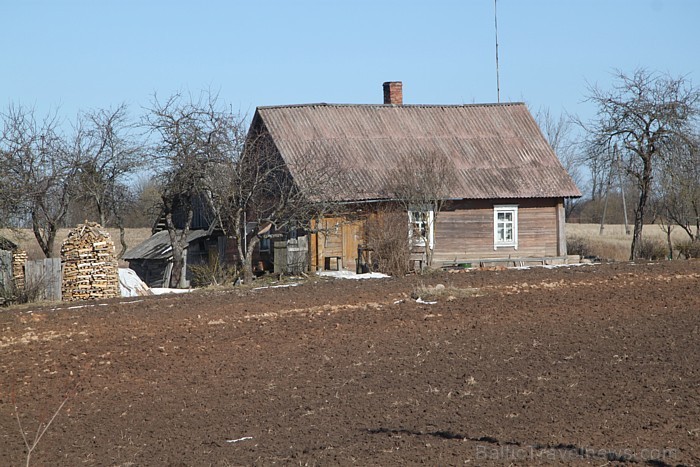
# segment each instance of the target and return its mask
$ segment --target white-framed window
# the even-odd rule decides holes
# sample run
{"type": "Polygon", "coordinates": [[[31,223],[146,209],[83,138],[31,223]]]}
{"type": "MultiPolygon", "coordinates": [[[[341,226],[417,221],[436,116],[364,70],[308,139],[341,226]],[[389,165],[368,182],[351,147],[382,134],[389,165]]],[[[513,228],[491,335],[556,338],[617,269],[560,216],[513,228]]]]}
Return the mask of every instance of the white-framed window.
{"type": "Polygon", "coordinates": [[[408,212],[409,228],[409,239],[412,246],[425,246],[427,239],[430,250],[434,248],[434,210],[428,207],[411,207],[408,212]]]}
{"type": "Polygon", "coordinates": [[[518,205],[494,205],[494,251],[500,247],[507,247],[518,248],[518,205]]]}

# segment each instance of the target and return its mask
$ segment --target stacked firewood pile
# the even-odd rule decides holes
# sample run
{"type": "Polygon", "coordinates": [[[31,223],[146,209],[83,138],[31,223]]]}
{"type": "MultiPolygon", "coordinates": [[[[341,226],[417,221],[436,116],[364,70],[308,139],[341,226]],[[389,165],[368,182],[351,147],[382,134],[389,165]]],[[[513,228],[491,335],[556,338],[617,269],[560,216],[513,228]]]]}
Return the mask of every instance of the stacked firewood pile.
{"type": "Polygon", "coordinates": [[[62,245],[61,252],[63,267],[63,275],[62,292],[64,301],[69,301],[111,298],[120,296],[119,285],[118,264],[115,258],[115,247],[109,233],[96,223],[85,222],[71,231],[62,245]]]}
{"type": "Polygon", "coordinates": [[[25,250],[18,249],[13,252],[12,261],[12,271],[13,279],[15,286],[17,290],[24,290],[25,286],[25,264],[28,258],[25,250]]]}

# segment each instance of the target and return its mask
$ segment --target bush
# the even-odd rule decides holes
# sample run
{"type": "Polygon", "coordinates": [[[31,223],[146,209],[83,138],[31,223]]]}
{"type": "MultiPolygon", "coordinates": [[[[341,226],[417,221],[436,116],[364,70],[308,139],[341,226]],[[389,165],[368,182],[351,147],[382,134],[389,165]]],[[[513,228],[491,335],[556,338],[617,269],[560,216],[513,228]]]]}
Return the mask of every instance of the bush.
{"type": "Polygon", "coordinates": [[[8,306],[38,301],[41,296],[43,284],[30,288],[19,288],[15,286],[16,285],[12,283],[4,286],[0,284],[0,306],[8,306]]]}
{"type": "Polygon", "coordinates": [[[217,254],[208,263],[197,265],[190,265],[189,269],[192,276],[191,282],[194,287],[204,287],[212,285],[220,285],[232,283],[237,279],[238,273],[235,268],[226,265],[222,265],[217,254]]]}
{"type": "Polygon", "coordinates": [[[579,255],[581,258],[585,258],[595,256],[591,247],[588,241],[581,237],[572,237],[567,239],[567,253],[573,255],[579,255]]]}
{"type": "Polygon", "coordinates": [[[687,259],[696,258],[700,258],[700,240],[687,240],[685,241],[677,242],[674,246],[678,251],[680,255],[687,259]]]}
{"type": "Polygon", "coordinates": [[[668,257],[668,248],[662,241],[650,239],[642,238],[640,242],[639,248],[638,252],[639,258],[643,259],[652,260],[657,260],[664,259],[668,257]]]}
{"type": "Polygon", "coordinates": [[[405,212],[389,210],[380,210],[378,214],[367,221],[365,235],[368,247],[372,249],[372,269],[394,276],[405,275],[408,271],[409,267],[410,251],[408,239],[408,224],[405,212]]]}

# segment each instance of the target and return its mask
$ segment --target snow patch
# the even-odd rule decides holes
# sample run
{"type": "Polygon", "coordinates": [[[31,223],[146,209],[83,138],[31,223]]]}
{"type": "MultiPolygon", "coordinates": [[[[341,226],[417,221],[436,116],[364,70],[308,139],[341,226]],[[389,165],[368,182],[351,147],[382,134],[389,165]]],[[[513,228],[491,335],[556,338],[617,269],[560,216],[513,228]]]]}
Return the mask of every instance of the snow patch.
{"type": "Polygon", "coordinates": [[[439,303],[436,301],[426,301],[419,297],[419,298],[416,299],[416,303],[425,304],[431,305],[439,303]]]}
{"type": "Polygon", "coordinates": [[[527,270],[535,268],[540,268],[551,269],[569,267],[589,266],[594,265],[601,264],[599,263],[571,263],[567,264],[562,264],[542,265],[524,266],[520,266],[511,268],[517,270],[527,270]]]}
{"type": "Polygon", "coordinates": [[[236,443],[242,441],[248,440],[252,440],[253,438],[254,437],[247,436],[245,437],[244,437],[236,439],[229,439],[225,441],[228,443],[236,443]]]}
{"type": "Polygon", "coordinates": [[[300,283],[288,283],[290,284],[285,284],[266,286],[258,287],[251,290],[258,290],[274,288],[281,288],[292,287],[300,285],[300,283]]]}
{"type": "Polygon", "coordinates": [[[185,289],[165,288],[150,288],[151,292],[155,295],[174,294],[188,293],[193,291],[193,289],[185,289]]]}
{"type": "Polygon", "coordinates": [[[362,279],[373,279],[386,278],[391,277],[385,274],[376,272],[361,274],[356,274],[355,272],[348,270],[342,270],[338,271],[319,271],[317,275],[324,277],[330,277],[340,279],[353,279],[357,280],[362,279]]]}

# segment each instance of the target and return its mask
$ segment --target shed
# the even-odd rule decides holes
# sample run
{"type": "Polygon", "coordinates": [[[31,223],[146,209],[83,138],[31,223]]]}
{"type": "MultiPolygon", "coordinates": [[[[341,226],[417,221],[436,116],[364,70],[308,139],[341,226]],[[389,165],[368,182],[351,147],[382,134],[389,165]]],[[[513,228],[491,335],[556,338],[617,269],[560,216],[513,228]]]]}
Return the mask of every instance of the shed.
{"type": "MultiPolygon", "coordinates": [[[[150,287],[168,287],[172,270],[172,249],[168,231],[162,230],[153,235],[140,244],[130,249],[124,254],[123,259],[129,262],[129,267],[134,270],[141,279],[150,287]]],[[[204,262],[204,258],[208,258],[208,249],[207,240],[210,234],[207,230],[191,230],[187,237],[188,246],[185,252],[185,269],[186,279],[190,279],[190,271],[188,267],[194,264],[200,264],[204,262]]]]}

